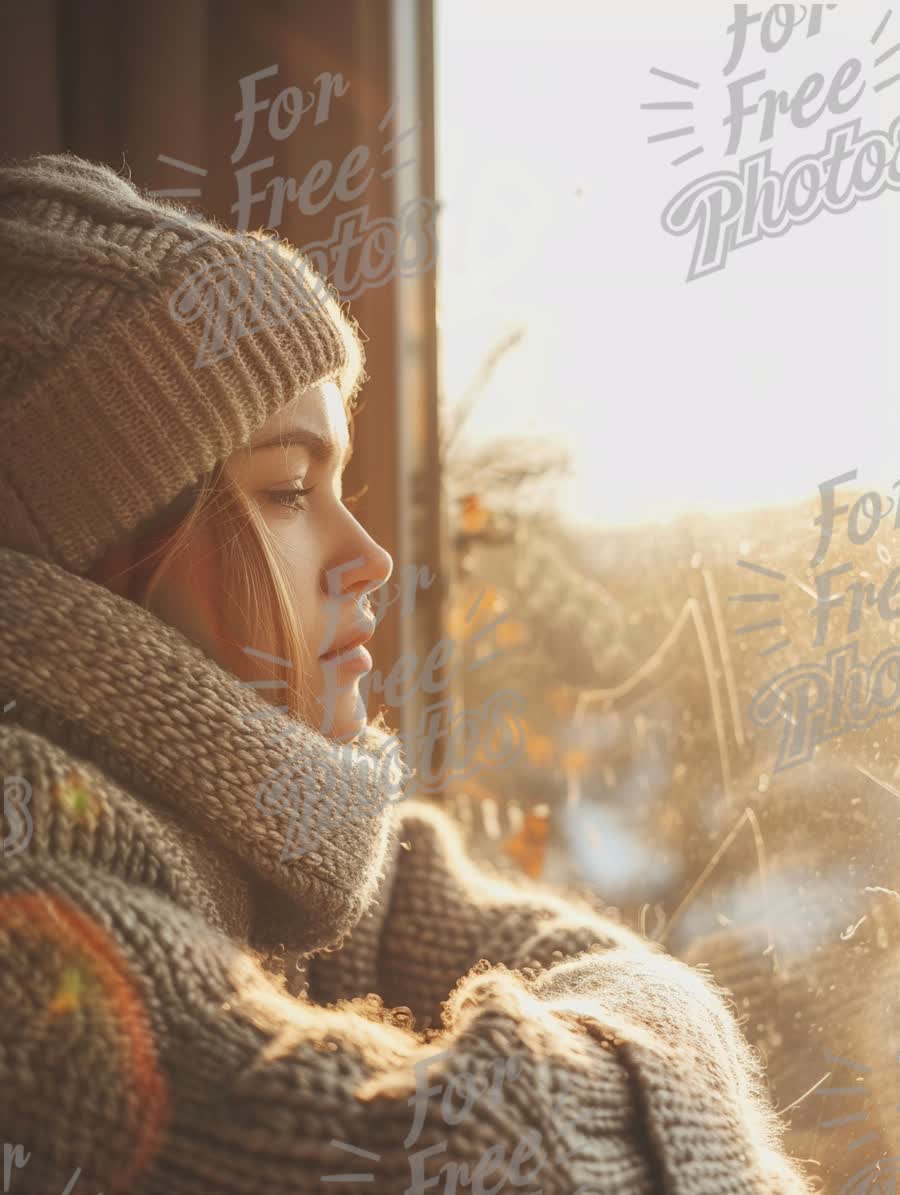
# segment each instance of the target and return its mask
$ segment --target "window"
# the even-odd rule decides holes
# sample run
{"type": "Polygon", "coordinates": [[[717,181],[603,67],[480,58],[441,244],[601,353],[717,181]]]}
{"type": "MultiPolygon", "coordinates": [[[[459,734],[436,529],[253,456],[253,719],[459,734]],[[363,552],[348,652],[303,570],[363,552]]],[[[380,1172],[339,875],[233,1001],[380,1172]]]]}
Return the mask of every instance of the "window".
{"type": "Polygon", "coordinates": [[[898,113],[887,53],[900,38],[896,18],[820,5],[770,7],[744,25],[732,10],[654,4],[441,0],[437,7],[438,163],[442,253],[439,284],[442,378],[448,425],[447,483],[456,551],[453,621],[466,646],[465,697],[481,731],[478,750],[458,749],[451,796],[481,855],[591,898],[690,961],[704,964],[732,994],[745,1033],[764,1058],[776,1106],[790,1125],[786,1144],[832,1192],[884,1180],[900,1147],[900,778],[895,649],[900,459],[892,353],[898,314],[896,204],[875,190],[886,178],[887,149],[847,150],[847,172],[837,184],[856,210],[839,215],[815,205],[813,165],[846,122],[859,116],[873,147],[898,113]],[[773,168],[794,171],[789,211],[771,175],[754,202],[747,180],[770,150],[773,168]],[[728,169],[735,176],[714,195],[707,175],[728,169]]]}

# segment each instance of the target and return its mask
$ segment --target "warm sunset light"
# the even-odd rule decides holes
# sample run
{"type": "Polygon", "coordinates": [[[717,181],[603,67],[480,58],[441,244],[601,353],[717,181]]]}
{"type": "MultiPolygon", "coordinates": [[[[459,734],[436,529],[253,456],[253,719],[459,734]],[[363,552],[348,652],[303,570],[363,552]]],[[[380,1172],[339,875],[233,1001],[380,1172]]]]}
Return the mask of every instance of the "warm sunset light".
{"type": "MultiPolygon", "coordinates": [[[[506,430],[557,437],[572,453],[575,476],[560,489],[561,507],[569,518],[618,524],[791,501],[813,494],[823,479],[857,467],[868,485],[888,487],[900,477],[900,419],[890,355],[900,311],[873,264],[900,251],[899,198],[890,194],[843,216],[824,213],[808,226],[733,254],[722,272],[686,283],[692,237],[673,238],[660,225],[663,208],[680,187],[727,164],[721,118],[727,96],[722,75],[731,42],[711,9],[655,2],[564,0],[552,7],[529,0],[444,0],[438,7],[438,129],[441,218],[440,316],[445,390],[451,403],[463,392],[491,347],[513,328],[525,329],[521,343],[501,362],[471,418],[472,435],[494,436],[506,430]],[[694,137],[647,143],[688,124],[698,129],[694,137]],[[654,66],[700,85],[690,89],[650,72],[654,66]],[[706,154],[673,167],[671,163],[703,140],[706,154]],[[652,104],[691,102],[693,112],[652,110],[652,104]]],[[[853,47],[866,48],[884,10],[853,18],[848,8],[822,18],[819,35],[791,43],[791,63],[771,62],[772,85],[786,86],[809,70],[833,71],[853,47]]],[[[867,123],[883,128],[897,101],[889,89],[862,96],[867,123]]],[[[762,120],[745,120],[744,154],[762,120]]],[[[785,121],[779,147],[796,131],[785,121]]],[[[894,44],[887,29],[879,48],[894,44]]]]}

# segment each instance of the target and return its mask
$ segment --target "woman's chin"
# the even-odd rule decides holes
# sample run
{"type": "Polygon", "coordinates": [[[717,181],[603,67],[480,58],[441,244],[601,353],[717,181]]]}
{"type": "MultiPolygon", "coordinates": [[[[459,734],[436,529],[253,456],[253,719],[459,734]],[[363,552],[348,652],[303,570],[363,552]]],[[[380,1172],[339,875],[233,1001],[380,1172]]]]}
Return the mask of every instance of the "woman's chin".
{"type": "Polygon", "coordinates": [[[365,730],[367,723],[367,711],[359,694],[347,695],[351,699],[343,701],[333,710],[328,710],[320,703],[319,730],[327,737],[339,742],[350,742],[359,737],[365,730]]]}

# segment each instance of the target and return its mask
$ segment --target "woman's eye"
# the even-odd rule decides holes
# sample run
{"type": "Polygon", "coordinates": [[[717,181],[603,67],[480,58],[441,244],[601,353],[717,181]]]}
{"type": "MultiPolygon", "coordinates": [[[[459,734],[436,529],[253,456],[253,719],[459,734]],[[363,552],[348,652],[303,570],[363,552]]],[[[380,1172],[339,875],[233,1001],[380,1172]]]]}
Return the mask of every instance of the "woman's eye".
{"type": "Polygon", "coordinates": [[[305,497],[314,491],[315,486],[305,488],[295,488],[284,491],[270,491],[268,495],[272,501],[281,506],[294,511],[306,510],[305,497]]]}

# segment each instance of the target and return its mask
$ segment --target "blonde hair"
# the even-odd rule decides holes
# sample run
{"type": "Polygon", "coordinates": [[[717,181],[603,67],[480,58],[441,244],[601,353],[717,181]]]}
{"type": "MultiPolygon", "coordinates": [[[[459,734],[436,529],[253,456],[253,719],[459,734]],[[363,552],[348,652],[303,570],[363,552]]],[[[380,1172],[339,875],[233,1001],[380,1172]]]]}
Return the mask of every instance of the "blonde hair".
{"type": "MultiPolygon", "coordinates": [[[[185,514],[182,499],[175,514],[162,513],[151,530],[135,535],[108,552],[87,572],[87,577],[155,613],[153,599],[161,580],[199,528],[209,529],[214,547],[216,593],[192,592],[216,645],[219,661],[240,679],[250,682],[278,680],[278,687],[260,688],[259,696],[281,707],[293,718],[312,722],[316,699],[307,680],[311,655],[294,605],[291,586],[279,544],[254,501],[226,474],[224,461],[200,479],[189,496],[190,504],[185,514]]],[[[381,711],[368,723],[388,732],[381,711]]],[[[354,407],[345,403],[352,440],[354,407]]]]}

